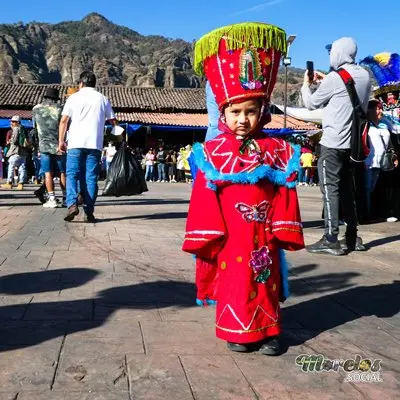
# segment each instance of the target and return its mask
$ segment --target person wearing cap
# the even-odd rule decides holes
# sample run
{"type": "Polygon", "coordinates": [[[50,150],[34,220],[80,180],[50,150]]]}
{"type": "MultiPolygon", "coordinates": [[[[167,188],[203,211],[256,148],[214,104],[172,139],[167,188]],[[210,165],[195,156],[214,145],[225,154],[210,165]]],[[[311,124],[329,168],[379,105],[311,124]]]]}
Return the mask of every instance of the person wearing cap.
{"type": "Polygon", "coordinates": [[[8,158],[8,165],[7,182],[0,186],[4,189],[12,190],[15,169],[18,169],[18,179],[17,190],[23,190],[24,183],[27,179],[26,162],[26,158],[28,151],[26,147],[28,138],[27,137],[24,129],[20,123],[20,116],[16,115],[11,118],[11,128],[6,137],[6,145],[9,147],[5,158],[8,158]]]}
{"type": "Polygon", "coordinates": [[[81,182],[84,201],[85,222],[95,223],[94,209],[98,191],[98,180],[101,169],[100,165],[104,139],[104,125],[108,119],[113,126],[117,124],[114,113],[109,100],[95,89],[96,83],[96,75],[90,71],[85,71],[79,77],[79,91],[69,97],[62,111],[62,117],[59,129],[59,151],[65,152],[67,150],[65,142],[65,136],[70,120],[67,159],[67,202],[68,212],[63,220],[70,222],[79,214],[78,201],[78,184],[83,172],[85,179],[81,182]]]}
{"type": "Polygon", "coordinates": [[[39,149],[41,156],[41,171],[45,176],[45,184],[48,195],[48,199],[42,206],[46,208],[54,208],[58,207],[58,203],[56,199],[53,178],[56,173],[60,173],[60,185],[64,198],[66,183],[66,155],[58,153],[58,132],[62,109],[58,103],[59,97],[59,89],[49,87],[46,90],[43,101],[32,109],[32,116],[34,127],[37,131],[39,142],[39,149]]]}
{"type": "Polygon", "coordinates": [[[183,250],[196,256],[196,270],[197,304],[203,306],[216,304],[216,336],[227,342],[228,349],[237,352],[259,351],[263,355],[279,355],[282,350],[279,337],[282,329],[279,303],[288,297],[287,270],[283,250],[297,250],[305,248],[296,189],[296,180],[299,164],[300,150],[282,139],[267,137],[262,131],[264,125],[271,121],[269,109],[271,94],[275,84],[282,54],[286,53],[286,33],[276,26],[259,23],[243,23],[220,28],[202,37],[195,45],[194,66],[197,73],[206,75],[218,106],[220,135],[202,144],[196,143],[192,150],[197,170],[191,198],[186,228],[183,250]]]}

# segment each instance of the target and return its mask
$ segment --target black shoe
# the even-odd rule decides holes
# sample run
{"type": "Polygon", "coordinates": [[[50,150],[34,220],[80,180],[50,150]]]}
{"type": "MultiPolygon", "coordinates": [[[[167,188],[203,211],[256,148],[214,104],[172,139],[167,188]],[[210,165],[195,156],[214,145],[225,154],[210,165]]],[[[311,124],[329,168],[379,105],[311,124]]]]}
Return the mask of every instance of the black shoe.
{"type": "Polygon", "coordinates": [[[347,237],[340,240],[340,242],[341,246],[344,251],[356,251],[360,252],[365,251],[367,250],[366,246],[363,243],[362,238],[357,236],[355,240],[351,237],[347,237]]]}
{"type": "Polygon", "coordinates": [[[79,214],[79,210],[77,206],[75,205],[74,205],[70,207],[69,206],[68,211],[66,217],[65,216],[64,221],[69,222],[73,221],[76,215],[77,216],[79,214]]]}
{"type": "Polygon", "coordinates": [[[42,204],[46,203],[47,199],[47,193],[46,186],[43,184],[40,188],[35,191],[34,190],[34,194],[39,200],[42,204]]]}
{"type": "Polygon", "coordinates": [[[264,355],[273,356],[281,355],[282,351],[279,338],[276,336],[266,340],[262,345],[259,350],[260,353],[264,355]]]}
{"type": "Polygon", "coordinates": [[[229,342],[227,342],[227,347],[230,351],[239,352],[248,352],[252,351],[249,346],[248,346],[244,344],[240,344],[229,342]]]}
{"type": "Polygon", "coordinates": [[[96,219],[94,215],[92,214],[94,213],[85,213],[84,220],[84,222],[89,223],[95,223],[96,221],[96,219]]]}
{"type": "Polygon", "coordinates": [[[317,253],[328,254],[337,256],[344,255],[345,253],[343,249],[342,249],[339,241],[337,240],[334,242],[330,242],[325,238],[327,237],[323,236],[322,239],[312,245],[306,246],[306,250],[311,253],[317,253]]]}

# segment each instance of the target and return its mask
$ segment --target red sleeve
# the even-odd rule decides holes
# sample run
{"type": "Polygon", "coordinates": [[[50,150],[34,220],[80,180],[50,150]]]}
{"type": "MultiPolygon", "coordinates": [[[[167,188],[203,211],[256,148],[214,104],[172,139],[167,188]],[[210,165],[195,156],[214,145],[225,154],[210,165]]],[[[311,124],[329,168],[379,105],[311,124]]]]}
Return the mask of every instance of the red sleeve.
{"type": "Polygon", "coordinates": [[[205,300],[209,300],[216,301],[216,290],[218,274],[218,268],[216,264],[216,260],[212,261],[205,261],[199,258],[196,258],[196,277],[197,299],[203,302],[203,306],[205,300]]]}
{"type": "Polygon", "coordinates": [[[271,240],[277,242],[277,246],[282,249],[292,251],[299,250],[304,248],[304,239],[299,206],[296,188],[288,188],[285,186],[277,186],[275,189],[275,194],[272,206],[270,212],[269,224],[267,233],[271,240]]]}
{"type": "Polygon", "coordinates": [[[186,232],[183,247],[183,251],[194,254],[204,260],[210,260],[214,259],[224,245],[226,237],[226,227],[221,212],[218,196],[216,192],[208,187],[203,173],[199,170],[195,180],[190,203],[186,227],[186,232]]]}

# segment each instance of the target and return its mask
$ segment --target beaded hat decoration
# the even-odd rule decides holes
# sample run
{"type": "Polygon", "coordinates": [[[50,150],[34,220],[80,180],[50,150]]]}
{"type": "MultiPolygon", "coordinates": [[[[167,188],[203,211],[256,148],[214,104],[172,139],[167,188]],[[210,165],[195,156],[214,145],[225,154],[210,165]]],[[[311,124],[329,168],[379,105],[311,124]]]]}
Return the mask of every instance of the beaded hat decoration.
{"type": "Polygon", "coordinates": [[[374,96],[381,101],[384,109],[386,111],[392,110],[400,107],[400,56],[396,53],[380,53],[374,56],[369,56],[363,59],[360,63],[370,68],[378,84],[378,88],[374,89],[374,96]]]}
{"type": "Polygon", "coordinates": [[[285,31],[278,27],[262,23],[240,23],[216,29],[199,39],[196,43],[194,53],[194,69],[200,75],[204,74],[209,81],[217,103],[220,110],[226,104],[243,101],[250,98],[263,98],[269,100],[275,84],[280,63],[281,55],[286,53],[287,48],[286,35],[285,31]]]}

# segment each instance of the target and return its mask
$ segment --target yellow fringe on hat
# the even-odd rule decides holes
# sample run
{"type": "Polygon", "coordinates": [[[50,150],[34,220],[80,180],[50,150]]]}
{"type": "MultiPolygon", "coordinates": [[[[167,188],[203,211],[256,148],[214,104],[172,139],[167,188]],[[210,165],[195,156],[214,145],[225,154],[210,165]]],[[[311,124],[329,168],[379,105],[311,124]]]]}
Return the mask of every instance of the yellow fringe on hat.
{"type": "Polygon", "coordinates": [[[381,52],[383,53],[376,54],[374,57],[374,58],[380,65],[384,66],[388,65],[391,57],[391,53],[385,52],[381,52]]]}
{"type": "Polygon", "coordinates": [[[248,22],[246,23],[235,24],[219,28],[205,35],[198,40],[195,45],[194,56],[194,69],[197,74],[203,75],[203,63],[206,58],[217,54],[219,49],[219,45],[222,38],[226,37],[227,47],[228,50],[236,50],[246,47],[263,48],[267,49],[272,48],[286,54],[287,48],[287,43],[286,32],[282,29],[273,25],[261,23],[248,22]]]}

